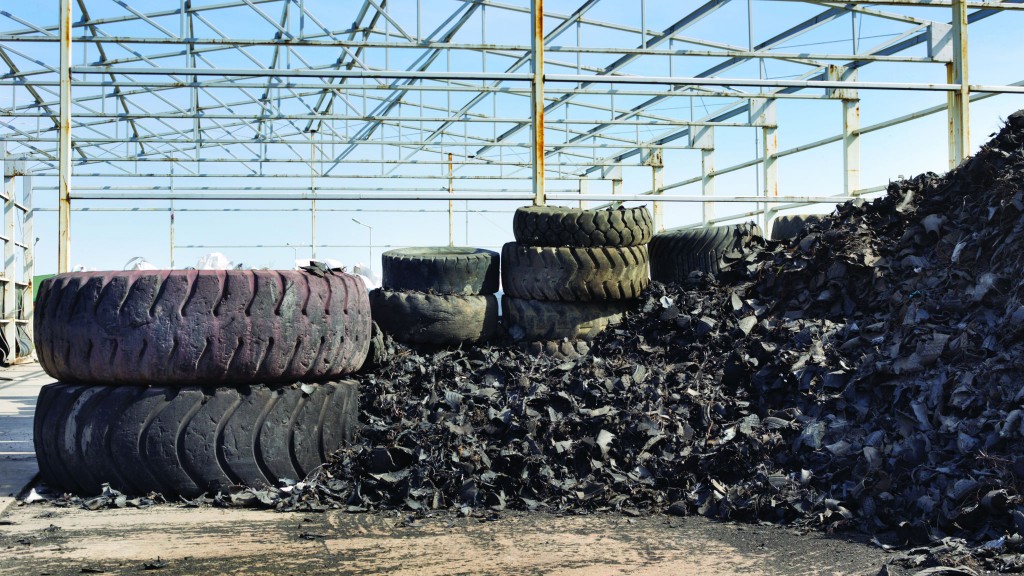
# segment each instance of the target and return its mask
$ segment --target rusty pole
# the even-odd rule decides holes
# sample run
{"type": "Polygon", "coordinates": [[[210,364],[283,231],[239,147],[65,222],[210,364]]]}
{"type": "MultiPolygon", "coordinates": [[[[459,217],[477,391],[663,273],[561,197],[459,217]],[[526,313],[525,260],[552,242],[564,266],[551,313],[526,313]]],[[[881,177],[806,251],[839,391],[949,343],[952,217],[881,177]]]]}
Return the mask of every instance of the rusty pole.
{"type": "Polygon", "coordinates": [[[449,231],[449,246],[454,246],[454,212],[452,195],[454,191],[453,186],[453,153],[448,153],[448,182],[449,202],[448,209],[449,231]]]}
{"type": "Polygon", "coordinates": [[[948,94],[948,110],[950,149],[950,168],[957,166],[966,158],[969,152],[969,115],[970,93],[968,81],[968,33],[967,4],[962,0],[952,0],[952,23],[953,61],[947,64],[947,81],[952,84],[959,84],[959,89],[948,94]]]}
{"type": "Polygon", "coordinates": [[[70,246],[70,230],[71,144],[71,50],[72,16],[71,0],[60,0],[59,28],[60,32],[60,44],[59,131],[58,162],[59,189],[58,220],[59,235],[58,250],[58,273],[69,272],[70,246]]]}
{"type": "Polygon", "coordinates": [[[533,204],[539,206],[545,205],[546,201],[545,193],[544,118],[544,57],[543,0],[531,0],[532,31],[532,48],[531,71],[533,75],[531,82],[532,124],[532,143],[533,169],[532,178],[534,198],[533,204]]]}

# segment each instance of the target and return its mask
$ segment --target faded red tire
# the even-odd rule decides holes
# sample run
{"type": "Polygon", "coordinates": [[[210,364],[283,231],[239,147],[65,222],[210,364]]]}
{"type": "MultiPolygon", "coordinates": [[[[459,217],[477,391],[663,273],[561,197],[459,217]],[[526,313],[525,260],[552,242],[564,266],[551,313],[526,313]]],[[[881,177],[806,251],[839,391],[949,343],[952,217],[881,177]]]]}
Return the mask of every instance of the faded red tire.
{"type": "Polygon", "coordinates": [[[264,384],[327,381],[357,370],[366,359],[371,337],[371,319],[366,289],[361,280],[352,275],[336,274],[319,277],[303,271],[243,270],[161,270],[75,273],[59,275],[41,282],[35,310],[35,340],[39,362],[49,375],[64,382],[107,384],[184,386],[218,384],[264,384]]]}

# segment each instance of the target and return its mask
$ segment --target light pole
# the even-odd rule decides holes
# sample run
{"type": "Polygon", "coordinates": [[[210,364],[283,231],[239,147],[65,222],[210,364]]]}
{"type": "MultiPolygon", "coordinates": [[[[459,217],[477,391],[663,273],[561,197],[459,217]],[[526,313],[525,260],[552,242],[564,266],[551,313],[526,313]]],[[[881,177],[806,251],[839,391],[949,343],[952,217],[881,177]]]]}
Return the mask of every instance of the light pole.
{"type": "Polygon", "coordinates": [[[373,227],[362,222],[354,218],[350,219],[355,223],[362,226],[367,227],[369,236],[368,241],[368,249],[369,259],[366,265],[372,270],[373,261],[372,252],[372,233],[373,227]]]}

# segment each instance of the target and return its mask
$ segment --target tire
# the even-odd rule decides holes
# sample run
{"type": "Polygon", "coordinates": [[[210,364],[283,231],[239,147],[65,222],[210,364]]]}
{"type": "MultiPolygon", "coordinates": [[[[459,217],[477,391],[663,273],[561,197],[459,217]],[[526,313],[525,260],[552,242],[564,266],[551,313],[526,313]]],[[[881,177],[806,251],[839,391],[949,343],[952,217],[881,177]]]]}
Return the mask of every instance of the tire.
{"type": "Polygon", "coordinates": [[[819,224],[824,220],[825,215],[817,215],[809,214],[807,215],[790,215],[778,216],[773,220],[771,230],[771,239],[778,241],[788,240],[796,237],[803,229],[807,224],[819,224]]]}
{"type": "Polygon", "coordinates": [[[55,383],[43,387],[37,400],[34,424],[34,443],[42,481],[50,487],[85,496],[98,495],[104,482],[131,496],[158,492],[169,498],[181,496],[191,499],[204,493],[212,494],[233,485],[274,486],[284,477],[299,482],[354,436],[358,425],[358,386],[353,380],[304,385],[309,393],[297,386],[271,388],[263,385],[227,388],[114,386],[55,383]]]}
{"type": "Polygon", "coordinates": [[[636,298],[649,282],[647,246],[619,248],[615,247],[583,248],[567,247],[534,247],[511,242],[504,245],[502,252],[502,283],[505,294],[518,298],[555,301],[581,301],[612,300],[636,298]]]}
{"type": "Polygon", "coordinates": [[[371,328],[370,310],[366,290],[359,277],[339,273],[320,277],[301,271],[237,270],[161,270],[61,274],[41,283],[35,310],[35,336],[40,364],[51,377],[64,382],[104,384],[185,386],[225,384],[262,384],[326,381],[354,371],[362,365],[368,350],[371,328]]]}
{"type": "Polygon", "coordinates": [[[566,360],[574,360],[584,356],[589,353],[590,347],[588,342],[583,340],[575,340],[571,341],[567,340],[551,340],[545,341],[524,342],[520,344],[520,348],[532,357],[547,356],[555,359],[566,360]]]}
{"type": "Polygon", "coordinates": [[[396,340],[412,344],[451,345],[486,341],[494,334],[498,321],[497,300],[494,295],[443,295],[412,292],[399,292],[380,289],[370,292],[370,302],[374,319],[385,333],[389,334],[396,340]]]}
{"type": "Polygon", "coordinates": [[[499,257],[496,252],[477,248],[461,247],[415,247],[387,251],[382,256],[382,287],[387,290],[429,292],[444,294],[494,294],[498,289],[499,267],[499,257]]]}
{"type": "Polygon", "coordinates": [[[673,229],[656,234],[652,239],[649,249],[651,276],[653,280],[666,283],[684,281],[694,270],[717,275],[721,272],[721,261],[724,255],[734,252],[740,254],[750,249],[752,239],[761,236],[760,228],[751,222],[733,225],[693,229],[673,229]]]}
{"type": "Polygon", "coordinates": [[[601,247],[605,246],[622,247],[640,246],[649,243],[653,233],[653,222],[650,214],[645,206],[627,209],[590,210],[573,208],[546,206],[530,206],[517,209],[513,221],[513,230],[517,243],[534,246],[544,246],[601,247]]]}
{"type": "Polygon", "coordinates": [[[592,340],[606,328],[622,321],[623,313],[635,303],[630,300],[620,300],[589,302],[554,302],[524,299],[504,296],[502,306],[506,328],[513,340],[520,341],[573,340],[592,340]]]}

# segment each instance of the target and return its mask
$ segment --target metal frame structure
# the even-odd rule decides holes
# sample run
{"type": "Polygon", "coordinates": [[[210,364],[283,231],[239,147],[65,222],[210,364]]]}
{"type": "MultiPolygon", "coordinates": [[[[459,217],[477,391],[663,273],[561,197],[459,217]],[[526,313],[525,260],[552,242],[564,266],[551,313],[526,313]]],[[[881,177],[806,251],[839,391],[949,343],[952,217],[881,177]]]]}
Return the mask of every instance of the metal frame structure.
{"type": "Polygon", "coordinates": [[[0,32],[0,58],[8,70],[0,76],[0,90],[12,90],[11,106],[0,114],[0,137],[35,179],[58,193],[59,271],[69,270],[72,215],[77,201],[167,201],[173,219],[174,201],[292,200],[310,202],[311,249],[315,253],[318,203],[360,200],[449,201],[449,222],[453,221],[453,200],[497,200],[527,203],[651,202],[657,227],[664,227],[663,202],[702,203],[698,226],[756,215],[767,225],[774,213],[810,203],[842,201],[881,189],[860,187],[861,136],[944,110],[949,120],[949,162],[954,166],[968,154],[970,101],[1007,93],[1024,94],[1024,81],[1008,85],[970,85],[967,65],[969,24],[1009,11],[1024,10],[1024,0],[773,0],[780,7],[802,6],[806,13],[766,39],[756,40],[753,0],[674,1],[673,17],[652,29],[646,0],[614,3],[640,15],[640,26],[591,16],[602,0],[564,0],[570,11],[545,11],[544,0],[361,0],[334,4],[342,16],[318,14],[303,0],[184,0],[162,11],[141,12],[122,0],[59,0],[58,21],[35,22],[7,11],[0,12],[15,28],[0,32]],[[786,195],[778,182],[778,159],[837,142],[842,144],[843,190],[839,195],[786,195]],[[777,106],[792,99],[838,102],[839,134],[791,149],[779,149],[777,106]],[[867,126],[860,125],[861,94],[868,91],[920,91],[947,95],[947,103],[867,126]],[[859,80],[860,68],[888,63],[944,65],[946,76],[933,83],[859,80]],[[760,151],[753,160],[718,169],[715,162],[716,129],[751,129],[760,151]],[[746,9],[747,45],[723,42],[700,33],[700,24],[729,6],[746,9]],[[792,51],[792,41],[849,20],[850,50],[792,51]],[[699,150],[699,176],[665,184],[665,159],[680,150],[699,150]],[[717,176],[749,168],[758,170],[758,189],[729,194],[715,185],[717,176]],[[652,186],[640,193],[624,194],[622,168],[649,166],[652,186]],[[858,29],[869,18],[897,28],[873,45],[864,48],[858,29]],[[756,204],[750,212],[718,214],[717,203],[756,204]],[[766,61],[797,72],[786,77],[766,77],[766,61]],[[591,193],[593,180],[610,181],[611,193],[591,193]],[[525,26],[493,28],[494,15],[525,26]],[[56,60],[33,56],[45,48],[57,48],[56,60]],[[700,187],[697,195],[673,192],[691,185],[700,187]],[[674,112],[661,109],[666,102],[681,103],[674,112]],[[694,112],[693,100],[700,99],[705,111],[694,112]]]}

